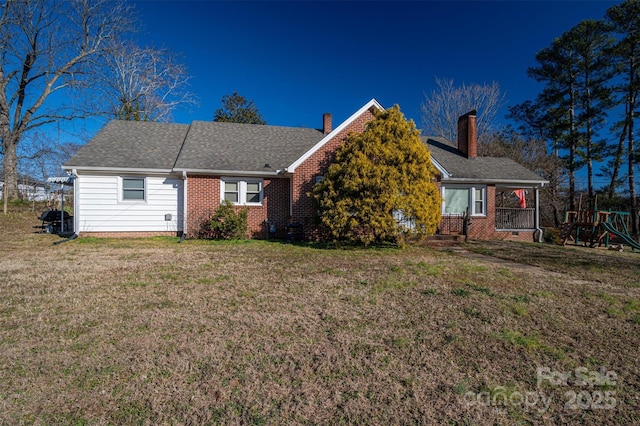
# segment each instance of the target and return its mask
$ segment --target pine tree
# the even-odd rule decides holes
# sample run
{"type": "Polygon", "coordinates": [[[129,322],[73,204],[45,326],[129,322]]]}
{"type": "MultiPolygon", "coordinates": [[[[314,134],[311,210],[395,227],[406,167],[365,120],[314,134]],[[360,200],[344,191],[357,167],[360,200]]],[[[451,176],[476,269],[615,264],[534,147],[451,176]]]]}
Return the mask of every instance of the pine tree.
{"type": "Polygon", "coordinates": [[[225,95],[222,99],[222,107],[218,109],[214,112],[214,121],[219,122],[225,122],[249,124],[258,124],[263,125],[267,124],[258,110],[253,101],[249,100],[235,92],[231,95],[225,95]]]}
{"type": "Polygon", "coordinates": [[[587,167],[587,187],[589,199],[593,202],[595,194],[593,180],[594,172],[593,165],[594,161],[602,161],[606,145],[604,141],[595,139],[606,121],[607,112],[613,105],[612,89],[609,85],[613,75],[613,68],[605,54],[610,48],[613,42],[606,25],[603,21],[586,20],[581,22],[566,34],[574,45],[578,56],[578,67],[580,71],[578,82],[578,102],[580,110],[577,118],[581,131],[582,144],[584,148],[584,161],[587,167]]]}
{"type": "Polygon", "coordinates": [[[528,69],[528,75],[540,82],[545,82],[545,87],[536,100],[536,104],[546,112],[544,116],[547,130],[547,135],[552,138],[557,146],[567,150],[567,156],[565,160],[569,177],[569,201],[570,209],[574,210],[576,197],[575,177],[576,173],[582,166],[579,161],[579,135],[577,127],[576,111],[578,102],[578,78],[577,55],[574,47],[568,41],[566,37],[561,37],[554,40],[552,45],[540,51],[535,57],[540,66],[528,69]]]}
{"type": "MultiPolygon", "coordinates": [[[[616,156],[622,158],[625,138],[627,143],[626,152],[628,169],[627,173],[628,187],[631,203],[632,231],[634,235],[638,233],[637,215],[638,209],[636,198],[635,182],[636,150],[634,126],[637,112],[640,107],[640,0],[627,0],[622,3],[614,6],[607,10],[606,17],[614,32],[618,34],[620,38],[613,50],[613,59],[620,67],[620,72],[623,82],[618,88],[621,94],[621,102],[625,107],[625,115],[623,121],[618,127],[620,133],[618,149],[616,156]]],[[[618,171],[614,170],[612,178],[612,187],[617,179],[618,171]]]]}
{"type": "Polygon", "coordinates": [[[337,150],[334,163],[330,167],[324,179],[314,187],[312,195],[320,212],[320,226],[333,241],[343,241],[368,245],[372,243],[396,242],[403,233],[423,235],[435,232],[441,213],[441,200],[434,178],[436,171],[431,162],[429,151],[421,139],[413,121],[407,121],[397,105],[388,110],[378,113],[362,134],[350,134],[344,144],[337,150]]]}
{"type": "Polygon", "coordinates": [[[539,66],[529,69],[529,75],[539,81],[545,83],[545,87],[537,99],[537,108],[544,110],[543,122],[546,127],[546,134],[554,140],[555,148],[560,147],[567,150],[566,163],[569,174],[569,202],[571,210],[575,208],[576,183],[575,178],[576,172],[586,165],[587,169],[587,187],[590,198],[594,198],[593,171],[593,162],[602,160],[605,144],[597,139],[598,132],[605,122],[607,111],[612,105],[612,91],[608,86],[613,74],[613,70],[605,55],[613,42],[603,21],[587,20],[581,22],[558,38],[554,40],[551,46],[539,52],[536,56],[539,66]]]}

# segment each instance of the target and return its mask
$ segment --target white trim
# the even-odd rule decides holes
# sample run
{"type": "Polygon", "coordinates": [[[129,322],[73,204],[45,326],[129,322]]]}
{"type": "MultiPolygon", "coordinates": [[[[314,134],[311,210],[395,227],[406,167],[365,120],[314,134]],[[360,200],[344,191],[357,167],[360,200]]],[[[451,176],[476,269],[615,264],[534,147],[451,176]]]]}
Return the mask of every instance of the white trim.
{"type": "Polygon", "coordinates": [[[187,173],[194,175],[221,175],[237,177],[243,176],[250,177],[273,177],[282,176],[282,171],[278,170],[273,172],[255,171],[243,171],[225,170],[203,169],[194,169],[178,168],[173,170],[176,172],[187,173]]]}
{"type": "Polygon", "coordinates": [[[74,177],[73,182],[74,204],[73,216],[74,224],[74,233],[79,236],[80,212],[79,208],[80,204],[80,199],[79,201],[80,194],[78,190],[78,181],[79,177],[76,169],[72,169],[71,173],[74,177]]]}
{"type": "Polygon", "coordinates": [[[443,176],[442,183],[444,184],[448,183],[453,184],[468,184],[466,185],[480,184],[484,185],[491,184],[499,184],[510,185],[516,188],[521,188],[525,186],[533,188],[537,187],[541,187],[550,182],[542,180],[541,181],[519,180],[497,179],[460,178],[448,178],[446,180],[443,176]]]}
{"type": "Polygon", "coordinates": [[[467,205],[470,211],[470,215],[473,217],[487,217],[487,199],[488,193],[486,185],[464,185],[450,184],[450,185],[441,185],[441,196],[442,201],[441,212],[443,216],[448,215],[458,215],[461,213],[449,213],[445,212],[447,202],[446,199],[445,192],[447,188],[452,189],[464,189],[468,191],[467,205]],[[476,203],[475,192],[478,189],[482,190],[483,198],[483,210],[480,214],[475,211],[475,201],[476,203]]]}
{"type": "Polygon", "coordinates": [[[441,174],[442,175],[442,179],[449,179],[451,176],[441,164],[435,159],[431,153],[430,154],[431,162],[441,174]]]}
{"type": "MultiPolygon", "coordinates": [[[[149,169],[127,168],[105,167],[74,167],[73,170],[77,170],[85,172],[111,172],[115,174],[123,173],[124,174],[130,173],[133,174],[169,174],[175,171],[172,169],[149,169]]],[[[63,167],[64,170],[71,170],[67,167],[63,167]]]]}
{"type": "Polygon", "coordinates": [[[183,235],[186,235],[188,231],[187,213],[188,211],[187,205],[188,199],[188,177],[186,172],[182,172],[183,186],[183,204],[182,208],[183,224],[183,235]]]}
{"type": "Polygon", "coordinates": [[[118,203],[129,204],[146,204],[148,199],[148,184],[146,175],[142,177],[138,176],[134,176],[124,175],[122,176],[118,176],[117,180],[118,192],[118,203]],[[143,199],[124,199],[124,180],[127,179],[143,180],[143,199]]]}
{"type": "Polygon", "coordinates": [[[262,206],[264,198],[264,179],[247,179],[242,177],[232,176],[222,176],[220,179],[220,199],[222,203],[225,199],[225,182],[233,182],[238,184],[238,202],[234,202],[233,205],[246,206],[262,206]],[[258,183],[260,186],[259,196],[260,200],[259,202],[246,202],[247,188],[247,183],[258,183]]]}
{"type": "Polygon", "coordinates": [[[299,166],[311,156],[320,149],[336,135],[338,134],[369,109],[374,108],[383,111],[384,109],[376,99],[372,99],[366,104],[353,114],[346,120],[328,134],[309,150],[288,167],[284,170],[290,173],[294,173],[296,168],[299,166]]]}

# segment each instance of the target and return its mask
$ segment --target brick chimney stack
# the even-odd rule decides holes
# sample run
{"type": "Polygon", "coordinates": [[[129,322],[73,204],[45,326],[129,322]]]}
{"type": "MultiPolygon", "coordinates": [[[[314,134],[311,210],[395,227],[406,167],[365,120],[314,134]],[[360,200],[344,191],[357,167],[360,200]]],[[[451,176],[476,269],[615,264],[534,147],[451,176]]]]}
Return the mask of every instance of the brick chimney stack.
{"type": "Polygon", "coordinates": [[[467,158],[473,158],[477,157],[477,114],[476,110],[473,110],[458,118],[458,150],[462,152],[467,158]]]}
{"type": "Polygon", "coordinates": [[[323,116],[323,125],[322,130],[324,134],[329,134],[332,130],[332,114],[330,113],[324,113],[323,116]]]}

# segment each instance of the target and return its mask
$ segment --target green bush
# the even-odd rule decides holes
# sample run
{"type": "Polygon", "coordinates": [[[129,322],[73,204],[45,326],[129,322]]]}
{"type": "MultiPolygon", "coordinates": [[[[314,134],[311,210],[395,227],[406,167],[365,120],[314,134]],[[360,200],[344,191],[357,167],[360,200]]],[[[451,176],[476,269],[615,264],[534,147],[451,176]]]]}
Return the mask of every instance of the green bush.
{"type": "Polygon", "coordinates": [[[225,200],[215,211],[209,222],[212,238],[217,239],[243,239],[247,237],[247,227],[248,209],[236,209],[231,202],[225,200]]]}

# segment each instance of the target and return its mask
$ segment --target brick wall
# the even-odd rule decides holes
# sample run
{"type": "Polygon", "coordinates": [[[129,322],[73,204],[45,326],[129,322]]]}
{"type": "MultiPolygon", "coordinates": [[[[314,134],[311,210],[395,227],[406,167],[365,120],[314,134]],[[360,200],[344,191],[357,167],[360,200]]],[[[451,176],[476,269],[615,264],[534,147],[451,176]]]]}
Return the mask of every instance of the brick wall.
{"type": "Polygon", "coordinates": [[[302,224],[306,234],[310,233],[312,230],[316,213],[313,206],[312,200],[307,194],[311,192],[316,181],[316,176],[324,176],[334,157],[336,149],[343,144],[348,134],[353,132],[360,133],[364,131],[366,124],[374,118],[374,114],[370,111],[366,111],[348,126],[337,134],[322,147],[296,168],[293,177],[293,213],[292,222],[302,224]]]}
{"type": "MultiPolygon", "coordinates": [[[[286,227],[289,222],[289,196],[290,180],[286,178],[264,178],[263,183],[263,202],[261,206],[255,206],[237,207],[248,209],[248,236],[254,238],[267,238],[265,219],[269,219],[269,223],[275,225],[277,233],[273,236],[282,237],[286,234],[286,227]]],[[[190,175],[188,178],[187,235],[192,238],[197,237],[208,220],[221,203],[220,176],[210,176],[190,175]]]]}

